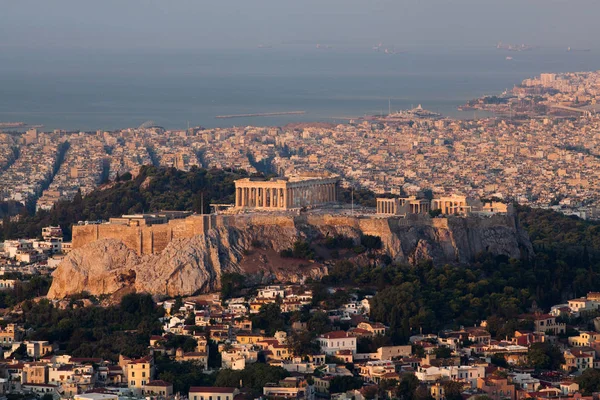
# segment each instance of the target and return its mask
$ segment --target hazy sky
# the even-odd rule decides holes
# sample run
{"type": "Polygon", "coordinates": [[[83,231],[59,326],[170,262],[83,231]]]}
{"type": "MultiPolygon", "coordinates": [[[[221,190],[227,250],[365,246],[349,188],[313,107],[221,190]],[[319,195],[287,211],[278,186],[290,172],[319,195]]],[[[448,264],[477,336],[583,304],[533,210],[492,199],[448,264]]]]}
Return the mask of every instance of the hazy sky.
{"type": "Polygon", "coordinates": [[[223,47],[232,48],[255,47],[260,44],[277,46],[283,42],[331,44],[338,47],[371,45],[380,42],[399,47],[414,45],[453,46],[490,46],[500,41],[546,46],[595,48],[600,32],[600,0],[228,0],[0,0],[0,46],[4,48],[56,48],[121,49],[152,48],[195,49],[223,47]]]}

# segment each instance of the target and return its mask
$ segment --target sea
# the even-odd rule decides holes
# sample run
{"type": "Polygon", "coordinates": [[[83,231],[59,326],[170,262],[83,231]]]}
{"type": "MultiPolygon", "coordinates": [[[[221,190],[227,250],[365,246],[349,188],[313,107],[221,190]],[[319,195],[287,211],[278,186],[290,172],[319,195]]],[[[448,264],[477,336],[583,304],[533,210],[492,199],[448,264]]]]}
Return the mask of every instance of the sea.
{"type": "Polygon", "coordinates": [[[217,127],[238,126],[278,126],[298,122],[343,122],[347,119],[411,108],[421,104],[423,108],[456,118],[474,118],[477,113],[457,111],[458,106],[473,98],[500,93],[525,79],[547,72],[587,71],[600,69],[600,49],[568,51],[564,48],[535,48],[530,51],[514,52],[498,49],[492,44],[488,47],[409,47],[392,55],[372,48],[335,47],[308,45],[287,45],[241,49],[155,50],[31,49],[0,48],[0,122],[20,122],[43,125],[44,130],[62,129],[72,131],[113,130],[138,126],[148,121],[168,129],[183,129],[189,126],[217,127]],[[217,115],[268,113],[304,110],[305,114],[218,119],[217,115]]]}

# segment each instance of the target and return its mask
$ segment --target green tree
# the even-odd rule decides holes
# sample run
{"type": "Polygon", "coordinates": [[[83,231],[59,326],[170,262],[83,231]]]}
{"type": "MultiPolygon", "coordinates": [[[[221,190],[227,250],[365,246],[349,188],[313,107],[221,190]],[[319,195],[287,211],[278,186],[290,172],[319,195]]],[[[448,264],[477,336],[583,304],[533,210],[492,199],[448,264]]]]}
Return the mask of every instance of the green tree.
{"type": "Polygon", "coordinates": [[[542,343],[535,343],[530,346],[528,353],[528,361],[530,366],[538,370],[555,370],[559,368],[561,364],[565,362],[563,354],[558,346],[547,342],[542,343]]]}
{"type": "Polygon", "coordinates": [[[292,350],[292,351],[295,356],[304,357],[304,356],[318,354],[320,350],[320,346],[316,340],[316,333],[313,331],[305,331],[297,332],[295,331],[288,335],[288,344],[292,350]]]}
{"type": "Polygon", "coordinates": [[[280,306],[276,303],[270,303],[262,306],[257,314],[255,314],[252,318],[253,327],[260,329],[265,330],[266,334],[272,336],[277,331],[285,329],[285,321],[281,311],[280,306]]]}
{"type": "Polygon", "coordinates": [[[462,396],[463,386],[460,382],[448,381],[443,384],[443,387],[446,400],[462,400],[463,398],[462,396]]]}
{"type": "Polygon", "coordinates": [[[242,274],[236,273],[224,273],[221,278],[221,296],[222,300],[226,300],[233,297],[237,296],[239,294],[239,290],[244,287],[244,283],[246,282],[246,278],[242,274]]]}
{"type": "Polygon", "coordinates": [[[372,400],[376,398],[378,394],[378,389],[376,385],[369,385],[371,386],[367,386],[362,389],[362,393],[365,399],[368,400],[372,400]]]}
{"type": "Polygon", "coordinates": [[[251,390],[254,395],[258,396],[262,394],[264,386],[268,383],[276,383],[289,376],[289,373],[281,367],[275,367],[260,363],[249,364],[244,370],[235,370],[225,369],[221,370],[216,374],[215,385],[221,387],[239,387],[241,382],[243,387],[251,390]]]}
{"type": "Polygon", "coordinates": [[[362,380],[356,377],[352,376],[335,376],[330,382],[330,393],[342,393],[351,390],[358,389],[362,388],[363,384],[362,380]]]}
{"type": "Polygon", "coordinates": [[[420,384],[419,379],[413,374],[406,374],[403,375],[397,388],[396,394],[399,399],[404,400],[414,400],[416,397],[416,391],[420,384]]]}
{"type": "Polygon", "coordinates": [[[575,379],[584,395],[589,396],[596,392],[600,392],[600,371],[598,370],[589,368],[583,371],[581,375],[575,379]]]}

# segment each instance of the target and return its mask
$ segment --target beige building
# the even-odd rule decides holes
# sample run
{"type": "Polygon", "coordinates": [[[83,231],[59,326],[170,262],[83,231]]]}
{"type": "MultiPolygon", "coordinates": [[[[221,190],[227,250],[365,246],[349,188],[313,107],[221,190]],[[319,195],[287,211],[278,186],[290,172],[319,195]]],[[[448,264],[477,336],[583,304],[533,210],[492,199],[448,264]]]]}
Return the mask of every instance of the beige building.
{"type": "Polygon", "coordinates": [[[36,363],[29,363],[24,365],[23,370],[23,383],[40,384],[47,384],[48,373],[47,372],[47,365],[44,363],[34,362],[36,363]]]}
{"type": "Polygon", "coordinates": [[[27,356],[34,358],[39,358],[44,356],[54,351],[54,347],[47,341],[25,341],[26,346],[27,356]]]}
{"type": "Polygon", "coordinates": [[[337,177],[320,177],[316,176],[310,177],[297,176],[286,178],[275,178],[267,181],[253,178],[246,178],[235,181],[236,193],[236,208],[249,208],[271,210],[296,208],[308,206],[321,205],[337,201],[337,186],[339,181],[337,177]]]}
{"type": "Polygon", "coordinates": [[[161,396],[165,397],[173,395],[173,384],[160,380],[154,380],[156,381],[151,381],[146,384],[143,389],[143,394],[147,396],[150,395],[161,396]]]}
{"type": "Polygon", "coordinates": [[[496,376],[488,376],[490,377],[481,378],[481,377],[477,379],[477,388],[484,392],[489,397],[493,400],[500,400],[507,399],[514,400],[516,397],[515,389],[515,385],[509,384],[508,379],[496,376]]]}
{"type": "Polygon", "coordinates": [[[566,333],[566,324],[556,322],[556,317],[549,314],[542,314],[540,315],[535,315],[533,320],[535,328],[535,332],[545,333],[549,332],[553,335],[558,335],[566,333]]]}
{"type": "Polygon", "coordinates": [[[14,324],[7,324],[6,328],[0,328],[0,344],[9,344],[14,342],[18,342],[22,339],[23,333],[23,329],[18,326],[14,324]]]}
{"type": "Polygon", "coordinates": [[[122,368],[127,379],[128,388],[133,390],[134,392],[141,393],[146,385],[148,383],[153,380],[154,372],[154,367],[153,358],[149,356],[138,359],[130,359],[126,357],[120,356],[119,364],[122,368]]]}
{"type": "Polygon", "coordinates": [[[287,377],[277,383],[267,383],[263,388],[263,394],[268,398],[282,398],[305,399],[314,399],[314,394],[315,390],[313,386],[308,385],[306,381],[299,377],[287,377]]]}

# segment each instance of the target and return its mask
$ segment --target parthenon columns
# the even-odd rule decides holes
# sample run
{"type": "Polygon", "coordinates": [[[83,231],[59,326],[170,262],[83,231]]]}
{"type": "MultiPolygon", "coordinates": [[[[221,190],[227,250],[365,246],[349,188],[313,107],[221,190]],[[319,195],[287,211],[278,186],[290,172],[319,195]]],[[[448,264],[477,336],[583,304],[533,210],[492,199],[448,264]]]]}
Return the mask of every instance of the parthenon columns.
{"type": "Polygon", "coordinates": [[[235,202],[236,207],[241,208],[282,209],[305,206],[318,205],[333,202],[337,200],[337,191],[336,186],[338,182],[334,179],[327,179],[316,178],[296,181],[279,180],[269,181],[255,181],[251,179],[243,179],[236,181],[235,202]]]}

